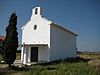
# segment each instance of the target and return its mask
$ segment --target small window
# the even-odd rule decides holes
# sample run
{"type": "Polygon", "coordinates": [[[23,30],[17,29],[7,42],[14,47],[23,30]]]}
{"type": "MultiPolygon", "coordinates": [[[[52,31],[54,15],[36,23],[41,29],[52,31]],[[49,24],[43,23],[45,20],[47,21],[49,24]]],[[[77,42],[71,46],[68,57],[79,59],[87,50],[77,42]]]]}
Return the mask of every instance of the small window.
{"type": "Polygon", "coordinates": [[[37,29],[37,25],[34,25],[34,30],[36,30],[37,29]]]}
{"type": "Polygon", "coordinates": [[[35,9],[35,14],[38,14],[38,8],[35,9]]]}

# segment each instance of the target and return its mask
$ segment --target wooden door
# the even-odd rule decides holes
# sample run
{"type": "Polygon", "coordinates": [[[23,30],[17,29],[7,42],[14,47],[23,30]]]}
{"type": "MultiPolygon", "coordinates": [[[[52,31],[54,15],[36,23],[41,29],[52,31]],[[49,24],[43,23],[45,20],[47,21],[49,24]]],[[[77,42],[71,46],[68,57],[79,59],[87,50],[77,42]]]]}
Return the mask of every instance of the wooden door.
{"type": "Polygon", "coordinates": [[[37,62],[38,60],[38,47],[31,47],[31,62],[37,62]]]}

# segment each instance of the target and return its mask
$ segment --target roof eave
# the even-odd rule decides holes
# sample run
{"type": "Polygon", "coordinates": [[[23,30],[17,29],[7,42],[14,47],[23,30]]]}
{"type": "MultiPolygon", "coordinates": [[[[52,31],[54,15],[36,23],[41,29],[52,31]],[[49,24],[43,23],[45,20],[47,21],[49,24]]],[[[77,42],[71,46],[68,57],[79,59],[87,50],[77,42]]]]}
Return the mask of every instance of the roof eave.
{"type": "Polygon", "coordinates": [[[50,24],[52,25],[56,25],[55,26],[59,27],[59,28],[69,32],[75,35],[76,36],[77,36],[79,35],[71,31],[70,30],[63,27],[55,23],[50,24]]]}

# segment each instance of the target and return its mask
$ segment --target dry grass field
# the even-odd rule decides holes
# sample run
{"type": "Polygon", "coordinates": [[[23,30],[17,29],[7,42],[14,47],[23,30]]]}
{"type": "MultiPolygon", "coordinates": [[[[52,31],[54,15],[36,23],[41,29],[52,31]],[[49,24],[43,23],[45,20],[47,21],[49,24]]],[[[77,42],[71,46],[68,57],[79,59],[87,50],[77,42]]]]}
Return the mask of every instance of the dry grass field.
{"type": "Polygon", "coordinates": [[[21,53],[16,53],[16,60],[21,60],[21,53]]]}
{"type": "Polygon", "coordinates": [[[88,59],[100,59],[100,53],[83,53],[79,54],[80,59],[81,58],[88,59]]]}

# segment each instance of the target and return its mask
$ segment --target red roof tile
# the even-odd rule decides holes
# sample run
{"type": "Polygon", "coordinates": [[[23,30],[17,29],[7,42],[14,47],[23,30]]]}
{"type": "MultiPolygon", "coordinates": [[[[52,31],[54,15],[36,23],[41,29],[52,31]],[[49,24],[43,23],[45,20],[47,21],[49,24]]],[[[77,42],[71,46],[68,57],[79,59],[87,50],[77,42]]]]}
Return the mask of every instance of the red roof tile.
{"type": "Polygon", "coordinates": [[[5,38],[5,36],[0,36],[0,41],[3,41],[5,38]]]}

